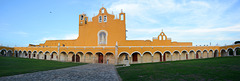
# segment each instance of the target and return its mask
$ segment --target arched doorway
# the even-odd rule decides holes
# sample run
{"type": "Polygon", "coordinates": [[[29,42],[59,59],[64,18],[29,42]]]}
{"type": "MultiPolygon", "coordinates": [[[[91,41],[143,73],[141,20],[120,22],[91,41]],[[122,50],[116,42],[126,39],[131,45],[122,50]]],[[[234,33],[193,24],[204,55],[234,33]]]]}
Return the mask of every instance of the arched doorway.
{"type": "Polygon", "coordinates": [[[208,57],[208,53],[206,49],[205,51],[204,49],[202,58],[207,58],[208,57]]]}
{"type": "Polygon", "coordinates": [[[223,57],[227,56],[227,54],[226,50],[222,49],[220,53],[221,53],[221,57],[223,57]]]}
{"type": "Polygon", "coordinates": [[[232,53],[234,53],[232,48],[229,48],[227,51],[228,55],[230,56],[234,56],[234,54],[232,53]]]}
{"type": "Polygon", "coordinates": [[[107,64],[114,64],[115,62],[115,58],[113,53],[109,52],[107,54],[106,52],[105,59],[106,57],[105,62],[107,64]]]}
{"type": "Polygon", "coordinates": [[[6,56],[7,50],[3,49],[1,51],[1,56],[6,56]]]}
{"type": "Polygon", "coordinates": [[[196,53],[196,59],[199,59],[199,55],[201,55],[201,51],[199,49],[196,53]]]}
{"type": "Polygon", "coordinates": [[[235,51],[237,57],[238,56],[240,55],[240,47],[236,47],[234,51],[235,51]]]}
{"type": "Polygon", "coordinates": [[[142,58],[143,62],[143,63],[147,63],[152,62],[152,56],[151,52],[147,52],[143,53],[143,60],[142,58]]]}
{"type": "Polygon", "coordinates": [[[84,62],[84,54],[81,52],[77,52],[77,55],[79,55],[79,62],[84,62]]]}
{"type": "Polygon", "coordinates": [[[133,52],[131,56],[132,60],[131,64],[132,63],[141,63],[141,54],[138,52],[133,52]]]}
{"type": "Polygon", "coordinates": [[[80,62],[80,56],[77,54],[72,56],[72,62],[75,62],[75,57],[76,55],[76,62],[80,62]]]}
{"type": "Polygon", "coordinates": [[[175,51],[173,52],[172,61],[180,60],[179,59],[180,55],[179,51],[175,51]]]}
{"type": "Polygon", "coordinates": [[[153,58],[153,62],[162,62],[163,61],[161,52],[155,52],[153,58]]]}
{"type": "Polygon", "coordinates": [[[181,58],[181,60],[187,60],[188,58],[188,56],[187,51],[182,51],[181,58]]]}
{"type": "Polygon", "coordinates": [[[128,59],[129,61],[129,54],[125,52],[123,52],[119,54],[118,60],[118,64],[126,64],[125,61],[125,59],[128,59]]]}
{"type": "Polygon", "coordinates": [[[65,52],[61,52],[60,55],[60,61],[66,62],[67,60],[67,53],[65,52]]]}
{"type": "Polygon", "coordinates": [[[93,63],[94,62],[93,58],[93,54],[91,52],[87,52],[85,55],[85,62],[89,63],[93,63]]]}
{"type": "Polygon", "coordinates": [[[96,54],[98,58],[98,63],[103,63],[103,54],[100,52],[96,53],[96,54]]]}
{"type": "Polygon", "coordinates": [[[163,61],[171,61],[172,59],[171,52],[167,51],[165,51],[163,57],[163,61]]]}
{"type": "Polygon", "coordinates": [[[210,56],[210,58],[214,57],[213,52],[213,50],[210,50],[209,52],[208,59],[210,56]]]}
{"type": "Polygon", "coordinates": [[[214,53],[214,57],[218,57],[218,50],[215,50],[214,53]]]}

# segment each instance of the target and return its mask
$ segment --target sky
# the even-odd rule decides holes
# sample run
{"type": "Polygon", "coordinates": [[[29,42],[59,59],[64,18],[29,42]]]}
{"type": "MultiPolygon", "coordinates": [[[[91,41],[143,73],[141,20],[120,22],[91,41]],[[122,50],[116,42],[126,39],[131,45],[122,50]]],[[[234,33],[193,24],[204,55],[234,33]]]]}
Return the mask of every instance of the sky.
{"type": "Polygon", "coordinates": [[[163,30],[167,37],[172,39],[172,41],[183,42],[192,42],[193,46],[206,45],[212,45],[210,46],[219,45],[221,46],[226,45],[231,45],[236,41],[240,40],[240,0],[0,0],[0,45],[14,47],[14,46],[21,47],[25,47],[31,44],[36,44],[43,43],[47,40],[63,40],[76,39],[78,35],[79,14],[85,13],[90,18],[97,14],[99,10],[102,6],[107,9],[108,13],[112,13],[115,15],[121,12],[121,8],[125,14],[126,12],[126,18],[127,40],[152,40],[153,37],[157,37],[161,32],[163,30]]]}

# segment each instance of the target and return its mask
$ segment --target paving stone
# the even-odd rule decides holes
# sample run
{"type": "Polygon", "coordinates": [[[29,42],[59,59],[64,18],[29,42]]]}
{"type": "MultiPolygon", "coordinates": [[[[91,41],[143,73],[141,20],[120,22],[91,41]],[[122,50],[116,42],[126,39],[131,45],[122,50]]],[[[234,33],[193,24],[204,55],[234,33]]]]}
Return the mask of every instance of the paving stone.
{"type": "Polygon", "coordinates": [[[80,81],[121,81],[121,79],[117,73],[117,72],[114,65],[100,64],[86,64],[88,65],[84,65],[72,67],[60,69],[54,70],[44,71],[32,73],[29,73],[17,75],[12,76],[0,77],[0,81],[77,81],[75,80],[80,81]]]}

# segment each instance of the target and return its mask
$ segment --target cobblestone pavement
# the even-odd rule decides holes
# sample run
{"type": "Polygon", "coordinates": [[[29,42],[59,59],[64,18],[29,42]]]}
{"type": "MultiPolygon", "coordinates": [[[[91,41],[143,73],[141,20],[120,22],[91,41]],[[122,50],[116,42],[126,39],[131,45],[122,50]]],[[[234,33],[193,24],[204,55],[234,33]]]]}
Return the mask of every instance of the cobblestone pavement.
{"type": "Polygon", "coordinates": [[[100,64],[86,64],[88,65],[84,65],[72,67],[60,69],[54,70],[44,71],[32,73],[29,73],[17,75],[12,76],[0,77],[0,81],[77,81],[75,80],[80,81],[121,81],[121,79],[117,73],[117,72],[114,65],[100,64]]]}

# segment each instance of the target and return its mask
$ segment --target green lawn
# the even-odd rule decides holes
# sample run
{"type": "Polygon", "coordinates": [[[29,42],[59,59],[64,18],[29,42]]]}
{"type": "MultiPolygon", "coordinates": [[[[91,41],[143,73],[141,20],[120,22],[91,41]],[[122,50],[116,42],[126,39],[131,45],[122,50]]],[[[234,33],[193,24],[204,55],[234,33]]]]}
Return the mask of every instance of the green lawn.
{"type": "Polygon", "coordinates": [[[0,77],[5,76],[20,74],[27,73],[35,72],[39,71],[43,71],[48,70],[57,69],[61,68],[74,66],[86,64],[84,63],[79,63],[63,62],[52,61],[44,60],[30,59],[26,58],[22,58],[8,57],[4,57],[0,56],[0,77]]]}
{"type": "Polygon", "coordinates": [[[116,68],[123,81],[149,81],[164,80],[177,81],[181,80],[181,81],[185,80],[189,81],[195,80],[193,81],[199,80],[206,81],[213,81],[226,80],[239,81],[240,79],[240,59],[239,55],[234,57],[226,57],[212,58],[204,59],[190,60],[182,61],[162,62],[155,63],[137,64],[133,64],[129,67],[116,68]]]}

